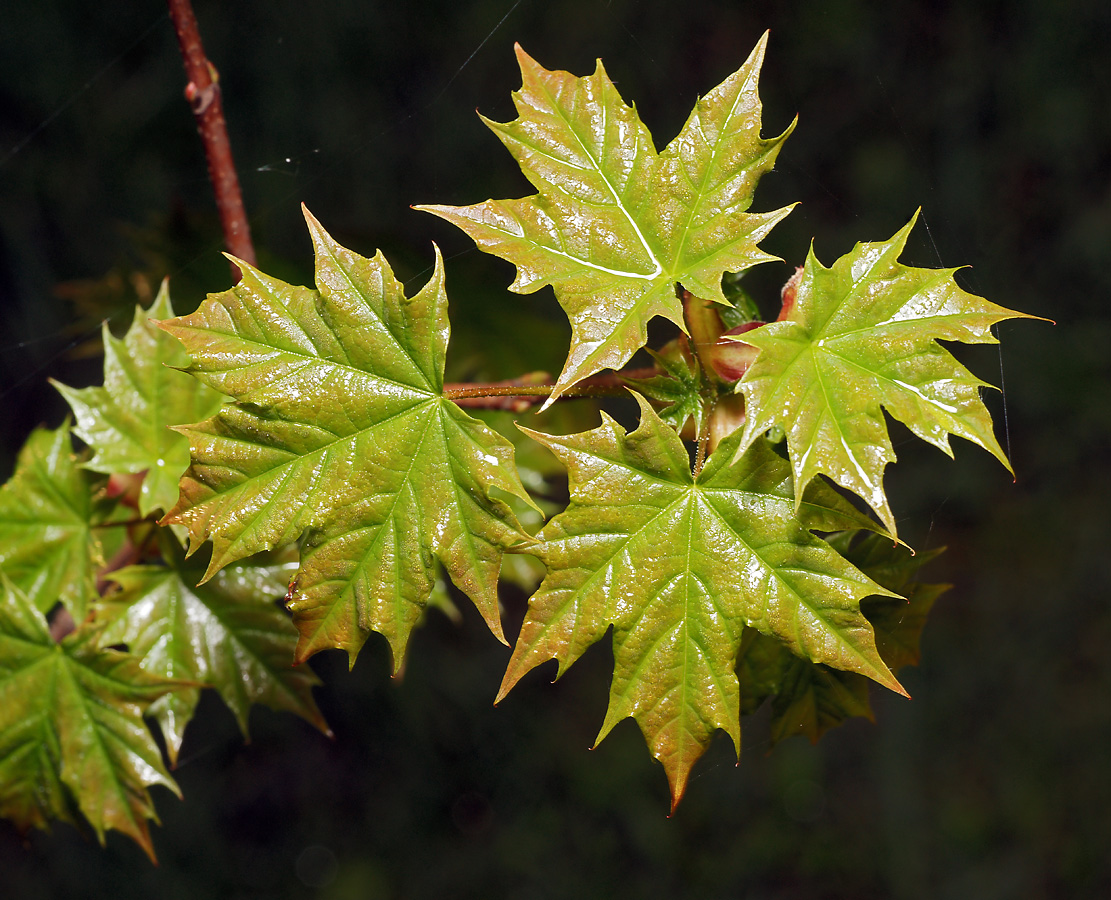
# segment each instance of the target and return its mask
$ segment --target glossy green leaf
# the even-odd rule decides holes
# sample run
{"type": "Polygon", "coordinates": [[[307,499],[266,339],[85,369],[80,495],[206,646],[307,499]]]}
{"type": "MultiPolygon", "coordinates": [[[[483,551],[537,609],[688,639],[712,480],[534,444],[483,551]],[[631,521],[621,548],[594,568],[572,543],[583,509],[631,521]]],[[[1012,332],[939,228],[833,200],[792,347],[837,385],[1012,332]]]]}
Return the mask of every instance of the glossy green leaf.
{"type": "Polygon", "coordinates": [[[434,585],[434,560],[438,558],[456,585],[473,599],[495,635],[501,638],[496,586],[503,550],[530,541],[497,491],[529,498],[516,473],[510,443],[442,397],[443,367],[449,332],[441,259],[425,288],[409,299],[381,254],[368,260],[336,244],[306,211],[315,248],[317,290],[290,286],[241,263],[244,279],[232,290],[209,297],[193,315],[162,323],[162,327],[182,341],[194,360],[188,371],[234,400],[208,421],[178,429],[189,438],[193,462],[181,481],[181,500],[164,520],[188,526],[192,551],[210,537],[214,548],[205,579],[233,561],[301,539],[301,566],[290,606],[300,635],[296,660],[328,647],[345,648],[353,658],[373,630],[388,638],[398,668],[413,625],[418,621],[434,585]]]}
{"type": "Polygon", "coordinates": [[[660,315],[684,327],[682,308],[674,290],[677,282],[699,297],[727,304],[721,288],[722,273],[742,270],[771,258],[757,244],[791,208],[756,214],[748,212],[757,180],[771,169],[790,128],[774,140],[760,138],[761,105],[756,87],[767,36],[736,73],[700,100],[679,135],[660,154],[634,108],[626,105],[599,61],[595,74],[584,78],[542,68],[517,46],[523,88],[513,96],[520,117],[505,125],[483,119],[508,148],[539,193],[529,198],[486,202],[466,207],[418,206],[460,226],[484,250],[513,262],[518,270],[511,289],[526,294],[551,283],[573,327],[569,357],[552,395],[553,399],[577,381],[605,368],[619,369],[645,342],[648,320],[660,315]]]}
{"type": "Polygon", "coordinates": [[[144,672],[132,655],[100,648],[95,631],[80,629],[59,644],[54,643],[42,613],[5,577],[0,575],[0,815],[10,818],[20,827],[44,827],[50,818],[73,821],[76,806],[103,840],[106,830],[115,828],[133,838],[153,857],[148,820],[158,820],[147,788],[160,783],[181,796],[142,717],[153,700],[180,686],[144,672]]]}
{"type": "Polygon", "coordinates": [[[178,480],[189,464],[189,442],[170,427],[196,421],[214,413],[220,405],[220,393],[175,369],[188,365],[188,355],[177,341],[157,329],[152,319],[173,317],[167,281],[163,285],[149,311],[136,307],[134,320],[124,339],[113,338],[106,323],[103,327],[104,355],[104,386],[76,389],[54,382],[71,407],[78,421],[74,431],[95,453],[84,467],[106,474],[146,472],[139,498],[140,515],[172,508],[178,497],[178,480]]]}
{"type": "Polygon", "coordinates": [[[876,651],[872,628],[859,610],[862,597],[889,593],[845,560],[811,530],[832,531],[872,527],[869,521],[820,481],[809,489],[797,517],[788,465],[766,443],[757,443],[734,465],[739,433],[724,440],[697,478],[692,476],[687,449],[640,396],[640,428],[629,434],[607,415],[599,429],[571,436],[532,435],[551,448],[569,469],[571,505],[540,530],[538,550],[549,572],[531,602],[501,688],[501,697],[530,669],[555,657],[561,673],[613,625],[615,665],[609,707],[599,740],[620,720],[634,716],[668,775],[676,802],[683,792],[690,769],[720,727],[740,746],[740,697],[734,669],[746,625],[773,637],[806,658],[867,675],[894,690],[902,690],[876,651]]]}
{"type": "Polygon", "coordinates": [[[96,596],[96,570],[104,564],[101,545],[92,526],[98,516],[92,493],[100,478],[82,469],[73,452],[68,424],[56,430],[37,429],[31,434],[19,455],[12,478],[0,489],[0,567],[42,613],[48,611],[61,600],[78,622],[85,617],[88,602],[96,596]]]}
{"type": "MultiPolygon", "coordinates": [[[[244,735],[248,736],[248,717],[252,703],[297,714],[324,732],[328,728],[313,699],[312,688],[319,681],[307,666],[293,667],[297,633],[285,611],[277,606],[297,568],[296,553],[266,553],[229,565],[204,584],[198,585],[206,567],[195,557],[187,559],[170,532],[162,532],[163,565],[130,566],[110,576],[121,588],[97,604],[97,620],[105,622],[103,643],[125,644],[147,672],[216,689],[233,713],[244,735]]],[[[192,718],[201,689],[197,687],[168,694],[154,703],[149,710],[162,729],[171,763],[176,765],[185,727],[192,718]]]]}
{"type": "Polygon", "coordinates": [[[861,243],[827,269],[809,252],[788,318],[745,333],[737,339],[761,351],[737,387],[744,394],[748,410],[742,448],[777,424],[785,430],[795,482],[801,489],[820,473],[862,497],[878,513],[888,530],[895,534],[895,520],[883,487],[884,469],[895,457],[882,410],[951,456],[950,433],[983,446],[1011,470],[994,435],[990,415],[979,396],[985,384],[956,361],[938,342],[996,343],[990,329],[995,322],[1021,315],[959,289],[953,277],[954,269],[933,270],[907,267],[897,261],[916,217],[887,242],[861,243]]]}

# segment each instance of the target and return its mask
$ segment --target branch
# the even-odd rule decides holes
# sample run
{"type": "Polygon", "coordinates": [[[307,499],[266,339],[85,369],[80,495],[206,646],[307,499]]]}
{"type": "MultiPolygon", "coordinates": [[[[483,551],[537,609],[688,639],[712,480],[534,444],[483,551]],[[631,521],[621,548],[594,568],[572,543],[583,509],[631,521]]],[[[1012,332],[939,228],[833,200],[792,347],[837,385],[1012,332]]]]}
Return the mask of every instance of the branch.
{"type": "MultiPolygon", "coordinates": [[[[550,397],[555,382],[545,373],[533,373],[517,379],[488,383],[449,383],[444,385],[443,392],[444,397],[463,407],[509,410],[513,412],[522,412],[550,397]]],[[[592,376],[583,380],[561,394],[562,398],[613,397],[627,396],[626,379],[646,379],[661,373],[656,366],[592,376]]]]}
{"type": "MultiPolygon", "coordinates": [[[[223,230],[225,244],[230,254],[253,265],[256,257],[228,138],[217,72],[205,54],[190,0],[168,0],[168,5],[183,58],[188,81],[184,94],[192,109],[203,144],[223,230]]],[[[239,267],[231,263],[233,281],[238,282],[242,276],[239,267]]]]}

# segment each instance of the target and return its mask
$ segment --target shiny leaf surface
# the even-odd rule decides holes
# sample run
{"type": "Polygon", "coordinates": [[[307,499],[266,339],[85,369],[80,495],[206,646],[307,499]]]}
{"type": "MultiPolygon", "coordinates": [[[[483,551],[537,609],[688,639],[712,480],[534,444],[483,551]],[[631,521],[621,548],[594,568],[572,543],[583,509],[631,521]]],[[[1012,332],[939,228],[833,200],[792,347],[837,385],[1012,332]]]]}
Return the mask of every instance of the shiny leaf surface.
{"type": "MultiPolygon", "coordinates": [[[[165,678],[186,681],[216,689],[232,711],[242,731],[247,737],[250,706],[255,703],[297,714],[326,733],[328,728],[312,697],[312,687],[319,681],[307,666],[292,666],[298,632],[278,604],[297,568],[296,553],[262,554],[227,566],[206,583],[198,585],[206,567],[194,557],[188,560],[172,535],[166,530],[162,536],[164,565],[129,566],[110,576],[121,588],[97,604],[97,619],[106,623],[102,643],[127,645],[129,652],[140,659],[143,670],[165,678]]],[[[147,713],[157,719],[165,738],[171,764],[176,765],[186,725],[192,719],[201,687],[172,692],[156,701],[147,713]]]]}
{"type": "Polygon", "coordinates": [[[343,647],[353,658],[373,630],[386,636],[399,667],[409,636],[434,587],[434,561],[438,558],[456,585],[471,597],[496,636],[501,637],[496,586],[503,549],[530,541],[496,490],[529,499],[514,469],[512,445],[442,396],[444,358],[448,339],[447,302],[439,253],[433,277],[417,295],[407,298],[382,255],[366,259],[340,246],[306,213],[316,252],[317,290],[291,286],[243,265],[244,278],[234,289],[208,298],[195,314],[161,324],[183,343],[193,358],[189,372],[234,400],[208,421],[178,429],[189,438],[193,462],[181,482],[181,500],[163,521],[184,523],[189,529],[191,552],[210,537],[214,548],[205,579],[235,560],[303,538],[295,594],[290,604],[299,633],[298,662],[326,647],[343,647]]]}
{"type": "Polygon", "coordinates": [[[187,366],[189,358],[179,343],[155,327],[153,320],[174,316],[165,281],[149,311],[137,307],[132,325],[123,339],[114,338],[104,324],[104,386],[76,389],[54,382],[77,416],[75,432],[95,453],[84,467],[103,474],[146,472],[139,497],[140,515],[172,508],[178,499],[178,480],[189,464],[189,442],[170,427],[196,421],[214,413],[220,404],[220,393],[175,369],[187,366]]]}
{"type": "Polygon", "coordinates": [[[961,290],[953,279],[954,269],[935,270],[906,267],[898,261],[915,218],[887,242],[861,243],[827,269],[810,250],[788,318],[739,335],[738,339],[761,351],[737,387],[744,394],[748,410],[742,446],[749,445],[774,425],[785,429],[795,482],[801,489],[820,473],[863,498],[878,514],[890,532],[895,533],[895,520],[883,487],[884,468],[895,459],[882,410],[951,456],[950,433],[982,446],[1011,469],[993,433],[990,415],[979,396],[982,388],[988,386],[962,366],[937,342],[996,343],[990,327],[999,320],[1024,316],[961,290]]]}
{"type": "Polygon", "coordinates": [[[79,809],[103,842],[105,831],[115,828],[134,839],[153,858],[148,822],[158,819],[147,788],[158,783],[179,794],[142,716],[154,700],[179,686],[142,671],[136,658],[118,651],[100,649],[95,631],[82,629],[55,645],[42,613],[6,577],[0,576],[0,813],[22,827],[44,827],[50,818],[74,821],[74,808],[79,809]]]}
{"type": "Polygon", "coordinates": [[[560,674],[613,625],[615,666],[608,710],[599,741],[622,719],[633,716],[668,773],[675,802],[682,795],[690,769],[720,727],[740,746],[740,695],[734,669],[746,625],[768,635],[808,659],[866,675],[895,690],[902,690],[876,651],[872,627],[860,612],[860,600],[869,595],[890,593],[846,561],[813,531],[871,528],[871,523],[828,487],[816,482],[807,493],[797,518],[788,463],[760,442],[733,465],[740,433],[724,440],[697,478],[692,476],[687,450],[674,433],[640,397],[640,428],[629,434],[609,417],[594,431],[564,437],[536,434],[568,467],[572,500],[568,508],[540,530],[538,550],[549,572],[531,602],[500,691],[502,697],[527,671],[552,658],[558,659],[560,674]]]}
{"type": "Polygon", "coordinates": [[[92,492],[100,478],[82,469],[73,451],[68,423],[57,430],[36,429],[20,452],[12,478],[0,489],[0,568],[21,589],[40,612],[47,612],[61,600],[78,622],[84,618],[89,601],[96,596],[96,572],[103,563],[101,543],[92,527],[98,516],[92,492]]]}
{"type": "Polygon", "coordinates": [[[790,128],[774,140],[760,138],[761,103],[756,88],[767,36],[740,69],[700,100],[678,136],[660,154],[636,111],[624,102],[599,61],[595,74],[581,78],[563,71],[547,71],[517,47],[523,86],[513,97],[520,117],[505,125],[483,119],[508,148],[539,193],[528,198],[485,202],[468,207],[418,206],[460,226],[484,250],[513,262],[518,270],[511,289],[526,294],[551,283],[572,325],[571,348],[552,399],[577,381],[605,368],[619,369],[645,342],[648,320],[660,315],[684,327],[682,308],[674,292],[677,281],[696,296],[726,304],[721,287],[723,272],[742,270],[772,258],[756,245],[791,208],[765,213],[748,213],[757,180],[771,169],[790,128]]]}

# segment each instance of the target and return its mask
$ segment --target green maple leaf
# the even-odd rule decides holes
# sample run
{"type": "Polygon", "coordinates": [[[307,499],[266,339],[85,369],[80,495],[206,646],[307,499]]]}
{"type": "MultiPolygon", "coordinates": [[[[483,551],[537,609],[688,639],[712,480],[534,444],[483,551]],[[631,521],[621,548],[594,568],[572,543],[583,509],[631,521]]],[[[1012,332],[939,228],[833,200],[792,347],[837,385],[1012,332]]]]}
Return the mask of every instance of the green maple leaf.
{"type": "Polygon", "coordinates": [[[658,155],[649,132],[634,109],[625,104],[599,61],[595,74],[584,78],[542,68],[517,46],[523,88],[513,96],[520,118],[506,124],[484,121],[504,143],[539,193],[524,199],[489,201],[468,207],[420,206],[466,230],[481,249],[509,260],[518,267],[512,290],[527,294],[551,283],[573,326],[569,357],[552,395],[553,400],[574,383],[604,368],[619,369],[646,341],[647,323],[659,315],[685,328],[682,307],[674,292],[677,281],[696,296],[728,304],[721,288],[722,275],[773,259],[756,245],[791,208],[756,214],[748,212],[757,180],[771,168],[793,125],[775,139],[760,138],[761,105],[756,87],[766,41],[765,34],[743,67],[699,101],[679,135],[658,155]]]}
{"type": "Polygon", "coordinates": [[[237,261],[245,276],[233,290],[210,296],[194,314],[160,324],[182,342],[194,360],[188,372],[235,400],[205,422],[177,429],[189,438],[193,462],[181,480],[181,499],[163,521],[186,524],[192,552],[210,537],[214,548],[205,581],[234,560],[302,538],[301,566],[290,605],[300,637],[295,657],[299,662],[326,646],[347,649],[352,661],[372,630],[386,635],[399,668],[410,633],[435,586],[434,560],[438,558],[456,585],[471,597],[496,636],[502,640],[496,590],[502,552],[529,541],[499,491],[529,500],[514,469],[512,445],[443,397],[443,368],[449,330],[441,260],[437,250],[435,274],[419,293],[408,299],[381,254],[368,260],[338,245],[306,211],[316,253],[317,290],[290,286],[237,261]]]}
{"type": "Polygon", "coordinates": [[[227,566],[203,585],[198,585],[206,567],[194,558],[188,561],[176,539],[167,530],[162,534],[163,565],[129,566],[110,575],[121,588],[97,604],[97,619],[106,623],[101,643],[126,644],[130,653],[139,658],[144,670],[163,678],[196,683],[196,687],[170,693],[154,702],[147,714],[157,719],[164,735],[171,764],[176,765],[185,727],[193,715],[202,685],[216,689],[232,711],[244,735],[248,736],[248,717],[252,703],[295,713],[326,733],[328,728],[312,697],[312,687],[319,681],[309,668],[292,666],[297,634],[288,617],[274,602],[283,596],[297,565],[295,554],[264,554],[227,566]]]}
{"type": "MultiPolygon", "coordinates": [[[[869,697],[869,680],[856,673],[840,671],[797,657],[777,642],[757,633],[745,633],[738,670],[741,685],[742,714],[752,713],[767,697],[772,696],[771,743],[800,734],[816,743],[825,732],[854,716],[875,720],[869,697]]],[[[941,553],[942,549],[914,555],[904,546],[896,545],[883,535],[869,534],[852,544],[855,534],[848,532],[830,538],[830,543],[877,583],[906,597],[868,597],[862,604],[862,610],[875,630],[876,645],[882,659],[893,672],[918,663],[920,638],[925,621],[937,597],[950,586],[942,584],[925,584],[911,580],[915,571],[941,553]]]]}
{"type": "Polygon", "coordinates": [[[149,312],[136,306],[134,321],[124,339],[113,338],[105,323],[103,333],[105,359],[103,387],[76,389],[53,382],[72,408],[78,422],[74,431],[95,453],[84,467],[103,474],[146,472],[139,498],[139,511],[144,517],[156,509],[169,510],[178,498],[178,479],[189,464],[188,440],[170,428],[214,414],[220,403],[220,393],[176,370],[188,365],[188,355],[177,341],[157,329],[152,319],[173,317],[167,282],[163,284],[149,312]]]}
{"type": "Polygon", "coordinates": [[[623,718],[634,716],[667,772],[676,803],[682,794],[691,767],[720,727],[740,746],[740,696],[734,669],[746,625],[773,637],[805,658],[866,675],[895,690],[903,691],[877,653],[871,626],[859,610],[862,597],[890,593],[859,571],[812,531],[870,528],[872,523],[821,482],[813,484],[796,515],[789,466],[765,443],[757,443],[734,465],[739,433],[725,439],[697,477],[692,477],[688,454],[679,438],[640,396],[641,426],[629,435],[609,417],[594,431],[563,437],[533,434],[561,458],[570,473],[571,504],[539,532],[537,549],[549,571],[531,602],[499,694],[499,700],[526,672],[551,658],[558,659],[560,674],[613,625],[615,665],[609,707],[599,741],[623,718]]]}
{"type": "Polygon", "coordinates": [[[897,261],[917,216],[887,242],[861,243],[827,269],[809,252],[788,318],[753,330],[736,339],[761,351],[736,389],[744,394],[747,410],[742,448],[775,425],[784,429],[796,485],[802,489],[819,473],[861,496],[877,512],[891,534],[896,523],[883,487],[884,468],[895,459],[883,413],[884,409],[919,436],[952,456],[950,433],[983,446],[1011,471],[1009,464],[994,435],[990,415],[980,397],[981,388],[991,387],[964,368],[938,342],[997,343],[990,326],[1003,319],[1029,316],[1000,307],[960,289],[953,278],[954,269],[933,270],[907,267],[897,261]]]}
{"type": "Polygon", "coordinates": [[[133,838],[153,858],[148,820],[158,820],[147,788],[158,783],[181,795],[164,765],[160,753],[142,717],[152,701],[180,686],[143,672],[134,656],[100,648],[95,630],[80,629],[56,645],[43,615],[7,577],[0,575],[0,813],[22,827],[45,827],[51,817],[73,822],[78,808],[103,842],[105,831],[115,828],[133,838]]]}
{"type": "Polygon", "coordinates": [[[101,544],[92,527],[98,519],[98,510],[92,494],[99,477],[83,470],[74,454],[68,424],[56,430],[35,429],[20,452],[12,478],[0,489],[0,567],[43,613],[61,600],[79,623],[85,616],[88,602],[96,596],[96,572],[104,564],[101,544]]]}

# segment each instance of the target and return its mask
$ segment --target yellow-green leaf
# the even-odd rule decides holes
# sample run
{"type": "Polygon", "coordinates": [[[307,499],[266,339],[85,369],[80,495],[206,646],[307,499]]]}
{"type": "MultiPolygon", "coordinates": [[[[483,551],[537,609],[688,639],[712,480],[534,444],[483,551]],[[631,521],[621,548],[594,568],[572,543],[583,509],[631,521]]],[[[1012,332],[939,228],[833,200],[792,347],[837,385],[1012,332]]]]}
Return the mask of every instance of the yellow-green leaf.
{"type": "Polygon", "coordinates": [[[96,570],[104,564],[101,544],[92,527],[97,512],[92,493],[97,476],[83,470],[73,452],[68,422],[57,430],[35,429],[21,450],[11,479],[0,488],[0,568],[27,596],[40,612],[47,612],[60,600],[78,622],[85,617],[88,602],[96,596],[96,570]]]}
{"type": "Polygon", "coordinates": [[[990,326],[1003,319],[1028,316],[991,303],[957,287],[953,269],[934,270],[908,267],[897,261],[917,216],[887,242],[861,243],[827,269],[819,263],[811,248],[802,272],[794,302],[787,318],[744,333],[736,339],[761,351],[736,388],[745,395],[747,411],[742,448],[776,425],[784,430],[800,502],[803,490],[815,475],[822,474],[866,500],[893,535],[897,527],[883,485],[884,468],[895,459],[883,411],[904,423],[912,432],[951,455],[950,433],[983,446],[1010,470],[1010,466],[993,433],[991,418],[979,395],[986,384],[961,365],[937,342],[997,343],[990,326]]]}
{"type": "Polygon", "coordinates": [[[136,307],[134,321],[125,337],[117,340],[103,325],[104,359],[104,386],[77,389],[53,382],[75,413],[77,421],[74,431],[95,453],[84,467],[104,474],[146,472],[139,496],[139,511],[144,517],[155,510],[170,510],[178,498],[178,480],[189,464],[189,442],[170,427],[196,421],[214,413],[221,402],[219,393],[176,369],[188,364],[188,355],[177,341],[157,329],[153,320],[174,316],[165,280],[149,311],[136,307]]]}
{"type": "Polygon", "coordinates": [[[599,61],[595,74],[582,78],[541,67],[517,46],[523,88],[513,96],[520,117],[505,125],[483,119],[508,148],[539,193],[519,200],[491,200],[468,207],[418,206],[459,226],[484,250],[513,262],[518,268],[512,290],[528,294],[550,283],[573,326],[569,357],[552,394],[553,400],[576,382],[604,368],[619,369],[646,341],[648,320],[660,315],[685,328],[682,307],[674,291],[677,282],[699,297],[727,304],[720,285],[723,274],[774,259],[756,246],[791,207],[767,213],[748,213],[757,180],[771,168],[792,126],[776,139],[760,138],[761,103],[756,89],[767,37],[763,37],[742,67],[699,101],[679,135],[660,154],[635,109],[625,104],[599,61]]]}
{"type": "Polygon", "coordinates": [[[438,558],[456,585],[473,600],[496,636],[502,638],[496,587],[503,550],[530,541],[498,490],[529,501],[514,468],[512,445],[443,397],[443,367],[449,332],[442,266],[438,251],[433,277],[417,295],[408,298],[381,254],[369,260],[338,245],[306,211],[315,248],[317,290],[290,286],[242,263],[243,280],[230,291],[210,296],[193,315],[161,323],[193,356],[189,372],[233,399],[215,417],[179,430],[189,438],[193,462],[182,479],[180,502],[163,520],[188,526],[191,553],[210,537],[214,547],[205,580],[233,561],[301,539],[301,565],[290,605],[299,634],[298,662],[326,647],[345,648],[353,659],[372,631],[387,637],[399,668],[409,636],[435,585],[434,561],[438,558]]]}
{"type": "Polygon", "coordinates": [[[205,584],[198,584],[206,566],[195,558],[187,560],[173,535],[167,529],[162,533],[163,565],[130,566],[110,576],[122,588],[97,603],[97,619],[104,622],[103,643],[127,645],[129,652],[140,659],[143,669],[160,677],[196,683],[197,687],[170,693],[156,701],[147,713],[157,719],[165,738],[171,763],[175,766],[186,726],[192,718],[202,685],[216,689],[233,713],[245,737],[248,733],[248,718],[252,703],[295,713],[326,733],[328,728],[313,699],[312,688],[319,681],[307,666],[293,667],[297,633],[285,611],[277,605],[297,567],[296,553],[265,553],[227,566],[205,584]]]}
{"type": "Polygon", "coordinates": [[[142,671],[136,658],[118,651],[101,649],[95,631],[81,628],[59,644],[54,643],[43,615],[17,587],[0,574],[0,815],[12,819],[19,827],[44,827],[50,818],[72,821],[78,808],[102,840],[107,829],[116,829],[133,838],[153,858],[148,820],[158,820],[148,787],[159,783],[181,796],[164,765],[160,753],[142,717],[153,700],[181,686],[142,671]]]}
{"type": "Polygon", "coordinates": [[[609,707],[599,740],[620,720],[633,716],[668,773],[675,802],[682,795],[691,767],[720,727],[740,746],[740,699],[735,667],[745,627],[755,628],[808,659],[866,675],[894,690],[903,690],[877,653],[872,628],[859,609],[864,596],[891,594],[857,569],[811,530],[834,531],[872,527],[870,522],[827,486],[815,482],[796,517],[789,466],[765,443],[757,443],[734,465],[739,433],[725,439],[697,477],[692,476],[687,449],[640,396],[641,425],[629,434],[608,416],[595,431],[563,437],[533,434],[568,466],[572,503],[540,531],[538,549],[549,572],[532,600],[500,691],[502,697],[530,669],[555,657],[561,673],[613,625],[615,665],[609,707]]]}

